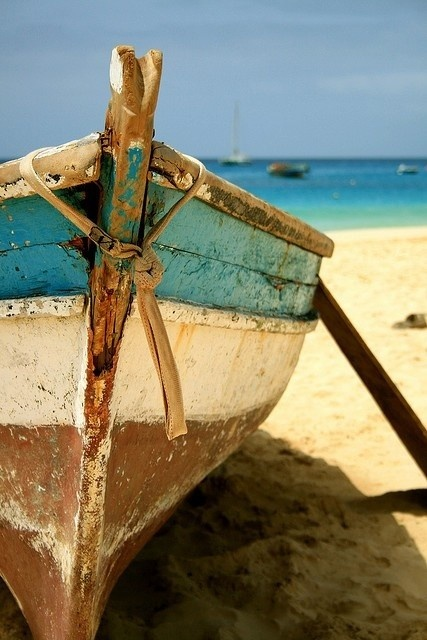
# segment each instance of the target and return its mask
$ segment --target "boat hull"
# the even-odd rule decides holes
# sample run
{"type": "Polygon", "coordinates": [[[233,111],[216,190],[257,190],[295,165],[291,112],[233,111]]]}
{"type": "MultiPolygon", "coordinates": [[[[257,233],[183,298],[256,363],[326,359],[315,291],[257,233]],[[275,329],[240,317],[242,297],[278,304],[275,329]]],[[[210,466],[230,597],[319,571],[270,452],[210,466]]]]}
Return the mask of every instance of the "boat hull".
{"type": "Polygon", "coordinates": [[[2,500],[0,509],[1,573],[12,588],[36,639],[86,640],[94,636],[108,595],[122,571],[138,551],[165,522],[182,499],[208,473],[223,461],[267,416],[281,396],[295,368],[306,332],[314,328],[315,320],[270,319],[165,301],[159,304],[182,378],[183,394],[186,406],[188,433],[170,442],[165,435],[162,399],[137,310],[133,308],[127,319],[109,392],[111,400],[104,422],[93,425],[87,408],[94,384],[86,373],[89,342],[88,312],[80,298],[71,299],[39,301],[37,313],[30,302],[12,302],[2,304],[10,313],[0,321],[0,342],[7,357],[2,360],[2,379],[11,381],[0,416],[0,493],[2,500]],[[56,316],[47,311],[54,308],[56,316]]]}

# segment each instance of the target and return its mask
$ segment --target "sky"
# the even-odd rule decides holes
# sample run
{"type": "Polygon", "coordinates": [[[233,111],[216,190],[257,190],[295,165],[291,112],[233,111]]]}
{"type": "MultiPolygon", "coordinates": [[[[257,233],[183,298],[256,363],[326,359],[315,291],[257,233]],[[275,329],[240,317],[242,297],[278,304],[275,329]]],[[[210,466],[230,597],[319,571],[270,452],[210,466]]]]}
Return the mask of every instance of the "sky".
{"type": "Polygon", "coordinates": [[[361,157],[426,158],[427,150],[427,0],[115,0],[1,0],[0,51],[1,61],[0,158],[18,157],[36,148],[60,144],[103,129],[109,94],[109,62],[112,49],[119,44],[133,45],[138,56],[153,48],[163,51],[163,73],[155,122],[156,138],[188,154],[203,158],[224,156],[231,152],[233,112],[238,103],[240,115],[238,133],[240,151],[254,157],[272,158],[361,157]]]}

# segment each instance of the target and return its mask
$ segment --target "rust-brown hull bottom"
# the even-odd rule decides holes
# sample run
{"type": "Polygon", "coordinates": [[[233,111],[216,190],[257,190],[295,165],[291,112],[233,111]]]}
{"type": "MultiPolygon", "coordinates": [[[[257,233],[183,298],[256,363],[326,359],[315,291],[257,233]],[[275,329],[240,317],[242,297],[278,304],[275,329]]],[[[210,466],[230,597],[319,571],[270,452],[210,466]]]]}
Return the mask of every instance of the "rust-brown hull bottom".
{"type": "Polygon", "coordinates": [[[151,425],[130,422],[112,427],[99,449],[105,471],[102,513],[93,514],[93,529],[83,537],[79,532],[82,506],[90,504],[90,492],[96,490],[98,478],[91,476],[91,468],[85,468],[85,448],[94,444],[85,440],[85,434],[72,426],[38,427],[0,426],[0,469],[4,470],[0,479],[1,510],[0,515],[0,572],[14,594],[30,626],[35,640],[90,640],[94,637],[107,599],[119,576],[137,553],[170,516],[185,495],[199,483],[203,477],[224,460],[268,415],[276,402],[271,402],[242,415],[214,421],[199,420],[189,421],[188,435],[171,441],[166,440],[163,424],[151,425]]]}

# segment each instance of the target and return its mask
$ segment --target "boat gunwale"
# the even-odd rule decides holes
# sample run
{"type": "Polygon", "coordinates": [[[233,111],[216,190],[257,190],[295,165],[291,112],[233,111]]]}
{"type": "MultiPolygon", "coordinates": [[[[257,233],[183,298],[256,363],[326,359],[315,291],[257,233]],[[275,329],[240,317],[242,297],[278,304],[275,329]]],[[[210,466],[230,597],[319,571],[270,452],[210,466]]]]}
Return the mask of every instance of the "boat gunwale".
{"type": "MultiPolygon", "coordinates": [[[[33,160],[34,169],[50,189],[55,190],[79,186],[97,181],[100,175],[101,165],[102,133],[93,133],[78,140],[74,140],[58,146],[41,149],[39,154],[33,160]]],[[[20,170],[21,157],[0,164],[0,204],[4,201],[35,195],[34,190],[30,187],[22,176],[20,170]]]]}

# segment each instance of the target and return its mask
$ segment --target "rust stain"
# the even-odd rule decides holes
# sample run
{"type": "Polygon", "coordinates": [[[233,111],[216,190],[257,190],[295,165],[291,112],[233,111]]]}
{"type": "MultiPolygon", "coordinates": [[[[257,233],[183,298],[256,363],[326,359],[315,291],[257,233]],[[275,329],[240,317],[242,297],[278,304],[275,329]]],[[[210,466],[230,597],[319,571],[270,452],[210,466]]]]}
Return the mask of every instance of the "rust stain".
{"type": "MultiPolygon", "coordinates": [[[[118,359],[114,358],[110,369],[97,374],[94,369],[94,364],[89,351],[87,371],[87,383],[85,397],[85,428],[82,434],[83,448],[81,463],[81,483],[78,491],[79,497],[79,508],[75,540],[75,551],[69,601],[71,615],[78,624],[79,630],[75,637],[87,638],[93,637],[102,612],[99,607],[98,596],[100,588],[99,565],[103,540],[103,529],[105,513],[105,496],[108,472],[108,463],[111,446],[111,426],[110,405],[118,359]]],[[[92,338],[91,331],[88,339],[92,338]]]]}
{"type": "Polygon", "coordinates": [[[71,240],[65,243],[62,243],[61,246],[65,249],[73,249],[79,252],[83,257],[88,258],[90,253],[90,249],[89,242],[88,238],[84,237],[76,236],[71,240]]]}
{"type": "Polygon", "coordinates": [[[130,306],[131,301],[130,297],[132,282],[132,272],[126,270],[120,271],[116,262],[106,256],[99,267],[94,267],[91,276],[92,308],[92,324],[93,338],[92,349],[94,370],[97,374],[110,368],[122,335],[124,325],[130,306]]]}

